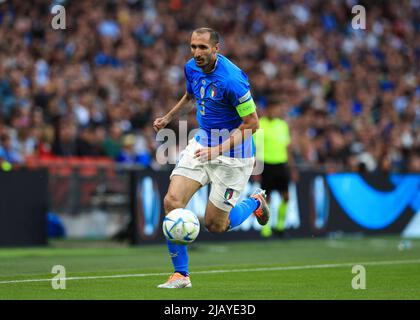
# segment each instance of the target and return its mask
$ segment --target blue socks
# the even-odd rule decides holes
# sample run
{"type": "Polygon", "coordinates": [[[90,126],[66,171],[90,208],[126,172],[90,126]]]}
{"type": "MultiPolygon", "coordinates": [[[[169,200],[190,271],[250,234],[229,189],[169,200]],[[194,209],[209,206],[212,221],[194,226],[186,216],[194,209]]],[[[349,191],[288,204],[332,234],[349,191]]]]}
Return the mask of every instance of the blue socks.
{"type": "Polygon", "coordinates": [[[238,226],[243,222],[257,209],[259,205],[259,201],[253,198],[247,198],[238,204],[233,208],[231,210],[229,214],[230,223],[229,227],[229,231],[230,230],[238,226]]]}
{"type": "MultiPolygon", "coordinates": [[[[260,204],[259,201],[253,198],[247,198],[238,204],[230,210],[229,217],[230,221],[229,230],[230,230],[238,226],[243,222],[257,209],[260,204]]],[[[188,258],[187,245],[179,245],[171,243],[169,240],[166,240],[168,248],[169,253],[171,257],[173,266],[174,266],[174,271],[179,273],[185,276],[189,276],[188,269],[188,258]]]]}
{"type": "Polygon", "coordinates": [[[177,272],[185,276],[188,276],[188,260],[187,245],[180,245],[174,244],[167,240],[167,244],[169,253],[171,257],[175,272],[177,272]]]}

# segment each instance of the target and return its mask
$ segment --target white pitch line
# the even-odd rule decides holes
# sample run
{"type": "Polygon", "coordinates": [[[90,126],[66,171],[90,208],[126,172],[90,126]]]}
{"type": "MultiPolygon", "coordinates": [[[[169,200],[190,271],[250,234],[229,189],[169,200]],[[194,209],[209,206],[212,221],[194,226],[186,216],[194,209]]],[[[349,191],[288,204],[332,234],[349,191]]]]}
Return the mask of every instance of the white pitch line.
{"type": "MultiPolygon", "coordinates": [[[[383,261],[358,262],[334,264],[307,265],[295,266],[287,266],[271,267],[259,268],[237,269],[231,269],[209,270],[192,272],[192,274],[204,274],[227,273],[249,272],[270,271],[283,271],[294,270],[317,269],[332,268],[347,267],[351,267],[355,265],[371,266],[384,265],[407,264],[420,264],[420,258],[415,260],[405,260],[383,261]]],[[[70,277],[59,279],[62,280],[80,280],[103,279],[121,278],[138,277],[161,276],[167,276],[171,273],[147,273],[143,274],[126,274],[102,276],[90,276],[70,277]]],[[[45,282],[52,281],[52,278],[45,278],[41,279],[10,280],[0,281],[0,284],[25,283],[32,282],[45,282]]]]}

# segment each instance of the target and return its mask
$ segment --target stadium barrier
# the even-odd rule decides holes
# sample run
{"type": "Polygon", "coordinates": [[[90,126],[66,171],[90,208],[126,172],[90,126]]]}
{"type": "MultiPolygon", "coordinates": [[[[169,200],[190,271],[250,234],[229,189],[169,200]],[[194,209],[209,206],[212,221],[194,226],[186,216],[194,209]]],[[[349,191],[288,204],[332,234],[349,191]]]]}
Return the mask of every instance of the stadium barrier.
{"type": "Polygon", "coordinates": [[[129,176],[131,166],[117,165],[113,159],[106,157],[55,157],[53,158],[39,159],[35,158],[28,162],[28,168],[35,168],[41,167],[49,169],[49,194],[50,210],[64,225],[66,237],[71,238],[94,239],[108,239],[127,227],[130,219],[129,176]]]}
{"type": "MultiPolygon", "coordinates": [[[[44,221],[48,211],[54,218],[56,223],[63,226],[67,238],[100,239],[126,239],[135,244],[157,243],[164,241],[161,229],[163,214],[163,199],[169,184],[170,169],[158,171],[136,167],[116,165],[110,158],[55,158],[53,159],[32,159],[25,168],[2,172],[0,183],[3,193],[2,199],[0,227],[6,230],[12,230],[20,218],[26,215],[39,221],[41,213],[28,208],[34,201],[34,195],[38,199],[43,199],[44,221]],[[43,172],[39,179],[32,179],[37,172],[43,172]],[[15,186],[18,181],[20,186],[25,186],[25,192],[15,186]],[[13,175],[14,187],[9,187],[13,175]],[[31,186],[37,192],[32,192],[27,186],[31,186]],[[47,190],[44,195],[40,190],[47,190]]],[[[420,237],[420,174],[367,174],[362,176],[356,173],[332,173],[303,169],[299,173],[299,181],[289,185],[290,201],[285,219],[283,237],[313,237],[336,236],[343,234],[383,234],[388,233],[414,237],[420,237]]],[[[254,217],[251,217],[235,230],[224,234],[211,234],[203,227],[198,240],[228,240],[261,239],[261,228],[254,217]]],[[[187,206],[203,221],[209,191],[209,187],[205,186],[196,193],[187,206]]],[[[270,224],[274,227],[277,223],[277,212],[282,200],[278,192],[273,192],[270,203],[272,214],[270,224]]],[[[252,179],[245,187],[242,197],[248,196],[260,184],[252,179]]],[[[45,237],[36,241],[22,240],[13,243],[24,245],[46,244],[45,237]]],[[[12,245],[12,242],[5,240],[5,235],[11,233],[1,232],[2,239],[0,245],[12,245]]],[[[39,229],[46,230],[45,224],[38,223],[39,229]]],[[[50,233],[50,237],[58,235],[50,233]]]]}
{"type": "Polygon", "coordinates": [[[47,244],[47,224],[46,215],[48,208],[48,174],[46,170],[42,169],[31,170],[21,169],[14,171],[0,172],[0,247],[21,246],[42,246],[47,244]]]}
{"type": "MultiPolygon", "coordinates": [[[[338,236],[342,234],[400,234],[407,237],[420,237],[420,174],[369,174],[361,175],[357,173],[329,173],[306,170],[300,171],[298,184],[291,183],[289,187],[290,198],[282,235],[288,237],[313,237],[338,236]]],[[[155,172],[151,170],[131,171],[131,209],[133,225],[133,242],[139,244],[164,241],[161,229],[163,206],[163,198],[168,186],[170,172],[155,172]]],[[[261,239],[261,227],[252,216],[235,230],[222,234],[211,234],[203,227],[199,236],[199,240],[223,240],[261,239]]],[[[203,187],[192,198],[187,207],[198,215],[199,219],[203,222],[209,187],[203,187]]],[[[270,222],[273,228],[277,223],[277,214],[281,201],[280,195],[276,192],[272,195],[270,204],[272,215],[270,222]]],[[[250,181],[246,187],[242,197],[248,196],[260,183],[250,181]]]]}

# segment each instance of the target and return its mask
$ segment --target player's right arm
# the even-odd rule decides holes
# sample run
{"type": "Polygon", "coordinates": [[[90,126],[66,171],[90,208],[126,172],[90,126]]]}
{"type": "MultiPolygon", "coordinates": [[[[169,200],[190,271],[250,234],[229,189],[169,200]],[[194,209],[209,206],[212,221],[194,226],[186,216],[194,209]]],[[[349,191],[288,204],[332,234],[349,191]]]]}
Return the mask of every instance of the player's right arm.
{"type": "Polygon", "coordinates": [[[163,117],[158,118],[154,121],[153,126],[154,130],[157,132],[161,129],[165,127],[175,118],[186,111],[187,112],[191,110],[194,105],[191,103],[194,99],[193,95],[187,92],[186,92],[176,105],[163,117]]]}
{"type": "Polygon", "coordinates": [[[186,92],[180,100],[164,117],[158,118],[154,121],[153,126],[154,129],[157,133],[161,129],[167,126],[173,119],[177,117],[181,114],[185,112],[189,112],[193,107],[193,103],[191,103],[194,99],[194,93],[190,82],[191,78],[189,70],[185,64],[184,68],[184,72],[186,80],[186,92]]]}

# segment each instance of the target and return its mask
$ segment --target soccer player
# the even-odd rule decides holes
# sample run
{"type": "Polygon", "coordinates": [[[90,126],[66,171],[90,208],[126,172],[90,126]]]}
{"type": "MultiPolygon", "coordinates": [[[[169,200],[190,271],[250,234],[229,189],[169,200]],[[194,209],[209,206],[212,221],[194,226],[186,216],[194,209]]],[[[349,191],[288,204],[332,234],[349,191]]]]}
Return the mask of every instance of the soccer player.
{"type": "MultiPolygon", "coordinates": [[[[265,225],[269,219],[269,212],[264,190],[258,189],[248,198],[241,202],[237,202],[253,170],[254,162],[254,147],[252,135],[259,127],[259,121],[256,111],[256,107],[251,95],[248,79],[244,72],[219,52],[219,34],[211,28],[199,28],[192,32],[190,46],[193,57],[186,64],[184,69],[186,78],[186,92],[177,104],[163,117],[155,120],[153,126],[156,132],[163,128],[183,111],[191,109],[190,101],[195,100],[197,110],[196,115],[199,126],[198,132],[181,153],[177,164],[171,175],[169,188],[164,199],[164,207],[166,215],[175,208],[184,208],[196,191],[206,184],[211,183],[211,189],[205,213],[205,226],[211,233],[220,233],[228,231],[238,226],[253,213],[261,225],[265,225]]],[[[188,270],[187,245],[177,245],[167,241],[168,248],[174,268],[174,272],[167,282],[158,286],[160,288],[177,288],[192,287],[188,270]]]]}

